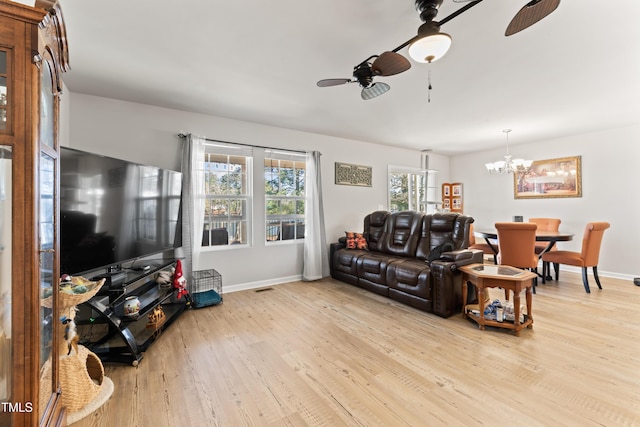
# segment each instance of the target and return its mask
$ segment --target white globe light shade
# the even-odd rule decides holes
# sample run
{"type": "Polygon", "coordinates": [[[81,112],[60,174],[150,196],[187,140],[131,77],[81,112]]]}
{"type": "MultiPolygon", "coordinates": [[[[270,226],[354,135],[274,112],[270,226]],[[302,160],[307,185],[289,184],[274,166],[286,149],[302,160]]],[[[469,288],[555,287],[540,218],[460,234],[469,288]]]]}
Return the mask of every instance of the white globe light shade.
{"type": "Polygon", "coordinates": [[[408,51],[411,58],[417,62],[424,63],[429,63],[437,60],[444,56],[451,46],[452,40],[448,34],[444,33],[437,33],[427,36],[415,41],[409,46],[408,51]]]}

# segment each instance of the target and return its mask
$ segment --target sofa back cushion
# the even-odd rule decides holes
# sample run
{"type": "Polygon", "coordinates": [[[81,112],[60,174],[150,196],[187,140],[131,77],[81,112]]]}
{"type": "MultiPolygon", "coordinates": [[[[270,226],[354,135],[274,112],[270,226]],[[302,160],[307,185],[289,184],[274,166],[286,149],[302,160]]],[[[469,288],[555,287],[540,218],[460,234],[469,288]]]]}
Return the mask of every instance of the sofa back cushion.
{"type": "Polygon", "coordinates": [[[431,215],[423,215],[420,237],[417,247],[416,254],[416,258],[428,259],[430,252],[435,248],[447,243],[453,243],[454,250],[465,249],[469,247],[470,226],[473,221],[473,218],[455,213],[438,213],[431,215]]]}
{"type": "Polygon", "coordinates": [[[387,211],[376,211],[364,217],[364,236],[367,242],[369,251],[380,251],[380,240],[383,234],[386,218],[391,214],[387,211]]]}
{"type": "Polygon", "coordinates": [[[383,234],[381,240],[381,246],[380,251],[391,255],[407,257],[415,257],[422,224],[423,213],[414,211],[393,212],[387,218],[383,234]]]}

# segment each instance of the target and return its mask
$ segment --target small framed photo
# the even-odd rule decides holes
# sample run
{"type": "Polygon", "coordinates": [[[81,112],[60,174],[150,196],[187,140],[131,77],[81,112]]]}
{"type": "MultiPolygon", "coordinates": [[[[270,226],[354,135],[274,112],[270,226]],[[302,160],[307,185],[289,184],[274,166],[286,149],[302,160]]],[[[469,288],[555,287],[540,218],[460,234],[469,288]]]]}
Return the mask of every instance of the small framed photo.
{"type": "Polygon", "coordinates": [[[445,209],[449,209],[451,208],[450,204],[450,200],[452,199],[447,198],[443,200],[443,208],[445,209]]]}
{"type": "Polygon", "coordinates": [[[453,203],[452,209],[455,210],[461,210],[462,208],[462,198],[460,197],[453,197],[452,200],[452,205],[453,203]]]}
{"type": "Polygon", "coordinates": [[[443,193],[443,197],[450,197],[451,193],[451,186],[448,184],[443,184],[442,193],[443,193]]]}
{"type": "Polygon", "coordinates": [[[458,197],[462,196],[462,184],[458,183],[452,185],[452,194],[454,197],[458,197]]]}

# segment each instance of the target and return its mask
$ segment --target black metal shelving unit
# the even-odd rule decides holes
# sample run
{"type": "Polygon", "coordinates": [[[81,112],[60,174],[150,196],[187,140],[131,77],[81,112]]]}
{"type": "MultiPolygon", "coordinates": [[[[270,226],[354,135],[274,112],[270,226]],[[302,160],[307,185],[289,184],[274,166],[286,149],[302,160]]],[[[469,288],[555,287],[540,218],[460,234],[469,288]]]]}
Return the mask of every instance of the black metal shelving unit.
{"type": "Polygon", "coordinates": [[[158,284],[155,279],[158,272],[175,267],[175,260],[157,263],[145,271],[128,271],[123,286],[106,287],[94,297],[80,306],[80,310],[76,316],[76,322],[80,338],[80,343],[96,354],[103,362],[129,363],[136,367],[147,349],[161,334],[187,307],[186,298],[176,299],[177,290],[170,286],[158,284]],[[125,316],[124,307],[125,299],[130,296],[137,296],[140,302],[140,310],[136,316],[125,316]],[[154,322],[148,317],[160,306],[165,316],[160,322],[154,322]]]}

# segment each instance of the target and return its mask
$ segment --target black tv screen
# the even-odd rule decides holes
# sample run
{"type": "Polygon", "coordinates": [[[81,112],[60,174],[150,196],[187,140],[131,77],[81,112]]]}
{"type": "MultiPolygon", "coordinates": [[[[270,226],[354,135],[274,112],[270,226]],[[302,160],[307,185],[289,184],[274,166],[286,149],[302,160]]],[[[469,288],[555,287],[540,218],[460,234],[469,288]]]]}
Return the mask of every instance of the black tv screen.
{"type": "Polygon", "coordinates": [[[142,258],[174,248],[180,207],[182,174],[178,172],[134,163],[61,146],[60,177],[60,252],[61,274],[77,275],[84,272],[105,268],[142,258]]]}

